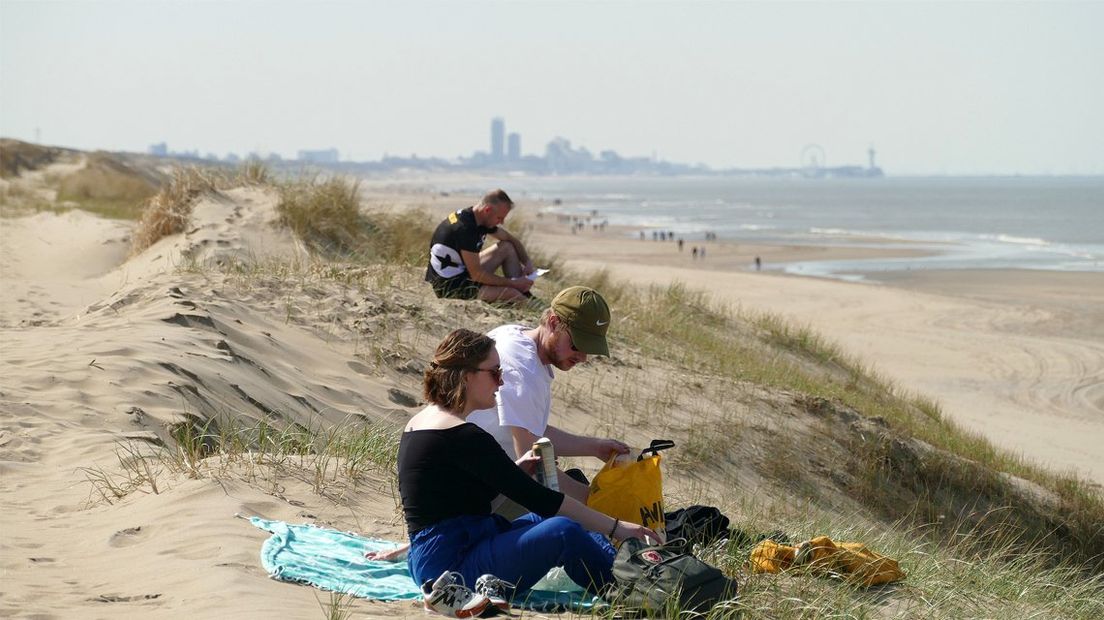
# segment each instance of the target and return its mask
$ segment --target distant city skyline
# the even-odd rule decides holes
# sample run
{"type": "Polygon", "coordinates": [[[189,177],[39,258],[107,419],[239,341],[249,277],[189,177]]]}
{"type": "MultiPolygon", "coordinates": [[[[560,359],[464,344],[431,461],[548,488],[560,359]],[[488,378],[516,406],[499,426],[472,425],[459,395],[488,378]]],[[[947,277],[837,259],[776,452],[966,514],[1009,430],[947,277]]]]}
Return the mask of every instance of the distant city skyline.
{"type": "Polygon", "coordinates": [[[477,144],[494,153],[487,141],[488,118],[507,118],[498,157],[511,158],[512,134],[517,136],[517,158],[544,154],[543,147],[563,136],[576,148],[721,168],[795,167],[808,144],[821,145],[829,164],[865,164],[869,145],[878,149],[878,163],[893,174],[1104,174],[1104,39],[1097,32],[1104,21],[1104,3],[951,3],[443,2],[273,2],[4,1],[0,6],[0,132],[2,136],[82,149],[142,151],[155,142],[204,153],[276,153],[289,160],[301,150],[338,150],[343,160],[374,161],[387,156],[465,158],[477,144]]]}

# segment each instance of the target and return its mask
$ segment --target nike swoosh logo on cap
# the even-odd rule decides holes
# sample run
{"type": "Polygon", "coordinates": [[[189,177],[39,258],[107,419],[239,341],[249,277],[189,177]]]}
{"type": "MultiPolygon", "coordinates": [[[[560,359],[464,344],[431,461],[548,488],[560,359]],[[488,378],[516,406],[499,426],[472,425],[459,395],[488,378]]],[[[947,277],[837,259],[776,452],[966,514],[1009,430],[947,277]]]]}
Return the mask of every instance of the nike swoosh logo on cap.
{"type": "Polygon", "coordinates": [[[596,321],[596,325],[600,327],[608,324],[610,322],[608,321],[603,322],[601,321],[596,321]]]}

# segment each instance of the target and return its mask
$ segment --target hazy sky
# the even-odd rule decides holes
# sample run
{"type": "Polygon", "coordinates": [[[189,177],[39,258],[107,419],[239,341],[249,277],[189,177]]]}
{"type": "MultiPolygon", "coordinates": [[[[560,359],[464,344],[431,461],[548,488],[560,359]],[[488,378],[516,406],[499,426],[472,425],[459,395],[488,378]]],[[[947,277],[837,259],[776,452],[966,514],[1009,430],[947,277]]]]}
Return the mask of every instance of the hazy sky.
{"type": "Polygon", "coordinates": [[[33,140],[37,126],[45,143],[81,148],[144,151],[149,144],[165,140],[171,149],[218,153],[258,151],[293,156],[298,149],[337,147],[345,159],[367,160],[388,154],[454,157],[489,148],[490,119],[502,115],[508,130],[521,133],[524,153],[543,153],[546,142],[557,134],[596,153],[603,149],[718,167],[797,166],[803,146],[814,142],[826,149],[829,165],[865,162],[867,145],[875,145],[880,163],[890,174],[1104,174],[1104,3],[908,3],[388,2],[28,2],[0,0],[0,135],[33,140]]]}

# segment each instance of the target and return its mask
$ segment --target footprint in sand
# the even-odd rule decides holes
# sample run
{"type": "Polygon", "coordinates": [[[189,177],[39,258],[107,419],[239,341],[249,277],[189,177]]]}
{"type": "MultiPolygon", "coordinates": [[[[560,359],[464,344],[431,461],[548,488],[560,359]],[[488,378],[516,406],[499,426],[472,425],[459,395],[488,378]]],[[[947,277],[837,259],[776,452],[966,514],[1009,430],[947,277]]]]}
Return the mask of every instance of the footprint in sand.
{"type": "Polygon", "coordinates": [[[419,402],[414,396],[409,393],[397,388],[390,388],[388,391],[388,398],[394,403],[406,407],[414,407],[418,406],[419,402]]]}
{"type": "Polygon", "coordinates": [[[158,599],[162,596],[159,594],[122,595],[106,594],[102,594],[96,597],[88,599],[89,602],[112,603],[141,601],[158,599]]]}
{"type": "Polygon", "coordinates": [[[357,373],[367,375],[371,374],[371,369],[366,365],[362,363],[355,361],[350,361],[346,363],[350,369],[357,373]]]}
{"type": "Polygon", "coordinates": [[[145,536],[142,531],[142,526],[137,526],[117,531],[111,537],[108,542],[109,546],[117,548],[131,546],[136,544],[142,540],[145,536]]]}

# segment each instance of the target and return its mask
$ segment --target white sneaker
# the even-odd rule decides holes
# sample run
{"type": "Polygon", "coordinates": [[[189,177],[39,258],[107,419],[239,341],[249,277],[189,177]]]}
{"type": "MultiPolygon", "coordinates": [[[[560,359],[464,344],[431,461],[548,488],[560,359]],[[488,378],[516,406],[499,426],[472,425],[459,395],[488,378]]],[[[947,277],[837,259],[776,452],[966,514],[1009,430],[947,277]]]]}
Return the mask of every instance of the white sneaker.
{"type": "Polygon", "coordinates": [[[477,579],[475,586],[476,593],[486,596],[489,600],[491,604],[503,611],[508,611],[510,607],[510,598],[515,587],[514,585],[499,578],[491,574],[485,574],[477,579]]]}
{"type": "Polygon", "coordinates": [[[424,606],[426,610],[438,613],[445,616],[456,618],[468,618],[480,615],[491,604],[487,596],[476,593],[464,585],[463,576],[457,572],[446,571],[436,580],[432,582],[427,580],[422,586],[424,597],[424,606]]]}

